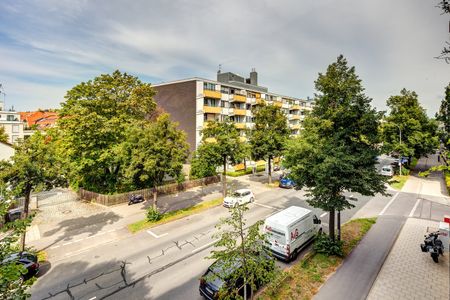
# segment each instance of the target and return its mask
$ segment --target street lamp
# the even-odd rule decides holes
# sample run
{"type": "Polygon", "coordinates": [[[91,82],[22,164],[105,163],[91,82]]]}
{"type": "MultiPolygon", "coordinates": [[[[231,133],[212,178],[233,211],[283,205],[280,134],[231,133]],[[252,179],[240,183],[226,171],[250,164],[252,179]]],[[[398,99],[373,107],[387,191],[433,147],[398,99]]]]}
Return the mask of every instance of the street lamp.
{"type": "MultiPolygon", "coordinates": [[[[400,147],[401,149],[402,139],[402,135],[400,126],[396,124],[393,125],[396,125],[398,127],[399,131],[400,147]]],[[[402,175],[402,156],[400,152],[399,166],[400,168],[400,174],[398,175],[402,175]]]]}

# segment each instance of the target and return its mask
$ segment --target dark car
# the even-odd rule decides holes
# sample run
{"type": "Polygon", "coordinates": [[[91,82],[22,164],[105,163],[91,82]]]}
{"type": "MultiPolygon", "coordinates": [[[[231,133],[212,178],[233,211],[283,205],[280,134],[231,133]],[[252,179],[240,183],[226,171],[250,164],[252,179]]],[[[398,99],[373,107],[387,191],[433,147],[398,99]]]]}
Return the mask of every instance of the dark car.
{"type": "Polygon", "coordinates": [[[295,188],[296,185],[294,181],[288,177],[282,177],[279,182],[279,187],[284,188],[295,188]]]}
{"type": "Polygon", "coordinates": [[[37,256],[31,253],[27,252],[17,252],[19,253],[15,253],[11,254],[5,258],[2,262],[2,264],[7,264],[12,263],[21,264],[26,268],[27,272],[27,273],[23,274],[22,276],[24,280],[26,280],[38,274],[40,265],[39,264],[37,256]]]}
{"type": "MultiPolygon", "coordinates": [[[[238,261],[226,265],[220,261],[215,261],[208,269],[201,278],[199,289],[200,295],[207,299],[212,300],[219,298],[219,291],[223,291],[225,292],[234,290],[234,291],[238,290],[238,294],[242,297],[244,297],[243,278],[237,278],[236,273],[242,265],[238,261]]],[[[272,257],[266,254],[258,255],[258,259],[264,260],[265,265],[269,268],[273,269],[275,265],[272,257]]],[[[251,290],[250,285],[246,288],[247,298],[250,298],[251,290]]],[[[262,278],[261,281],[256,284],[258,289],[264,282],[262,278]]]]}

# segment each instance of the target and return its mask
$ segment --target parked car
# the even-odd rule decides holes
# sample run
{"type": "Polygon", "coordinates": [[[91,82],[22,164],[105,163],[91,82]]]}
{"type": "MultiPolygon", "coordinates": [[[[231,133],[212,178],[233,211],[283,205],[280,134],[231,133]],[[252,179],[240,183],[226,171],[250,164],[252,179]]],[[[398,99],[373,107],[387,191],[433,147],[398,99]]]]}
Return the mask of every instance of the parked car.
{"type": "Polygon", "coordinates": [[[386,176],[390,176],[391,178],[394,174],[394,171],[392,167],[393,166],[386,165],[381,168],[381,175],[386,176]]]}
{"type": "Polygon", "coordinates": [[[296,186],[295,182],[291,179],[287,177],[281,177],[279,183],[279,187],[284,188],[286,188],[290,189],[295,187],[296,186]]]}
{"type": "Polygon", "coordinates": [[[39,264],[37,256],[31,253],[27,252],[17,252],[19,253],[15,253],[11,254],[4,259],[1,263],[2,264],[7,264],[12,263],[21,264],[26,268],[27,272],[27,273],[23,274],[22,277],[25,281],[26,280],[38,274],[40,265],[39,264]]]}
{"type": "MultiPolygon", "coordinates": [[[[208,269],[200,279],[199,291],[201,296],[210,300],[219,298],[219,291],[229,292],[233,290],[238,290],[238,294],[242,297],[244,297],[243,278],[238,278],[236,271],[241,267],[241,263],[237,261],[230,266],[230,263],[226,265],[220,261],[215,261],[208,269]]],[[[256,256],[259,262],[260,261],[267,267],[267,271],[273,271],[275,264],[268,260],[273,260],[273,258],[263,252],[262,254],[256,256]]],[[[263,278],[262,278],[256,282],[257,289],[266,283],[263,278]]],[[[248,285],[246,290],[248,299],[251,293],[251,287],[248,285]]]]}
{"type": "Polygon", "coordinates": [[[228,207],[234,207],[238,205],[241,205],[246,203],[253,202],[255,198],[254,195],[250,189],[240,189],[238,190],[237,190],[230,196],[225,197],[223,201],[223,206],[228,207]]]}
{"type": "Polygon", "coordinates": [[[321,220],[308,209],[296,206],[292,206],[269,217],[265,220],[264,231],[267,235],[267,246],[271,251],[274,257],[278,258],[285,261],[290,261],[296,258],[300,251],[311,241],[315,238],[316,234],[322,230],[321,225],[321,220]]]}

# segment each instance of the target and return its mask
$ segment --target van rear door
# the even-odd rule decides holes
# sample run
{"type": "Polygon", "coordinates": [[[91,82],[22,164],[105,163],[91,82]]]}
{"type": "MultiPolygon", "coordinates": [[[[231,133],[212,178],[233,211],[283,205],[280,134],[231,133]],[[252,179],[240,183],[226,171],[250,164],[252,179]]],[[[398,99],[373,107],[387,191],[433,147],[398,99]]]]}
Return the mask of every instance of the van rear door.
{"type": "Polygon", "coordinates": [[[286,232],[284,232],[279,229],[274,228],[270,226],[266,225],[265,227],[265,231],[267,234],[267,239],[270,245],[269,245],[271,250],[280,254],[284,256],[289,256],[289,248],[287,244],[287,239],[286,232]]]}

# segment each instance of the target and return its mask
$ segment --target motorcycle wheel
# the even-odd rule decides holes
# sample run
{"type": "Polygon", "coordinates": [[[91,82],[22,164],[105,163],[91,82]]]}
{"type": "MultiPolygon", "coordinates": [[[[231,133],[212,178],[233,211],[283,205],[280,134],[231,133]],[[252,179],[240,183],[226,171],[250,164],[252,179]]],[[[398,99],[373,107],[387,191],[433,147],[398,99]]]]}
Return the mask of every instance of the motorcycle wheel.
{"type": "Polygon", "coordinates": [[[439,254],[437,253],[432,253],[431,256],[434,262],[437,263],[438,263],[438,258],[439,254]]]}

